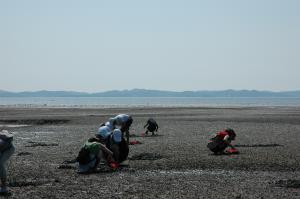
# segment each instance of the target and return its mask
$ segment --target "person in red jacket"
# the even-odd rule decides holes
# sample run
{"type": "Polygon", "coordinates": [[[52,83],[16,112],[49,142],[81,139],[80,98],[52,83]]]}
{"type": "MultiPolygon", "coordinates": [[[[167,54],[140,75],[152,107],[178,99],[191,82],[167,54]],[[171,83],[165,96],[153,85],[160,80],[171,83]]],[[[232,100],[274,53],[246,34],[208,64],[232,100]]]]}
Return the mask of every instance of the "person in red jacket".
{"type": "Polygon", "coordinates": [[[216,136],[211,139],[211,143],[210,141],[207,146],[212,152],[217,155],[218,154],[224,154],[225,149],[228,147],[232,148],[230,149],[235,149],[231,144],[232,141],[235,140],[236,136],[236,134],[234,130],[229,128],[217,133],[216,136]]]}

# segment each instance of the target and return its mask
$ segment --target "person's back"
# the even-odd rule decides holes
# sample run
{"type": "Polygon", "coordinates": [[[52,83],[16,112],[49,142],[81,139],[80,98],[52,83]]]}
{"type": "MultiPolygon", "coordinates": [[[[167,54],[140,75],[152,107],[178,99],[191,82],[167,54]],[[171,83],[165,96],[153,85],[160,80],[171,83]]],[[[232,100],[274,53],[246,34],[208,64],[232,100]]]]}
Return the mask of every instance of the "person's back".
{"type": "Polygon", "coordinates": [[[130,119],[130,116],[126,114],[120,114],[118,115],[114,118],[116,122],[116,125],[122,126],[123,125],[130,119]]]}

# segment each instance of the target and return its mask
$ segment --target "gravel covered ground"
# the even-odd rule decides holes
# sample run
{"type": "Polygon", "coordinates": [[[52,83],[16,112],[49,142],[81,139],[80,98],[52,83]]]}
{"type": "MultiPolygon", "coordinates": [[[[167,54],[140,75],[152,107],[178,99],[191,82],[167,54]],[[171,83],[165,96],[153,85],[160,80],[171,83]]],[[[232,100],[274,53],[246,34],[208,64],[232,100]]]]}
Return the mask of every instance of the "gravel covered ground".
{"type": "Polygon", "coordinates": [[[8,166],[12,194],[9,198],[149,198],[300,198],[300,108],[287,107],[243,108],[156,108],[104,109],[18,108],[2,108],[0,110],[0,128],[4,128],[14,132],[15,136],[14,140],[16,151],[8,166]],[[111,171],[101,164],[98,172],[90,175],[80,175],[76,174],[73,163],[61,164],[65,161],[74,159],[83,143],[97,131],[99,124],[119,113],[127,113],[133,115],[134,121],[131,131],[135,136],[130,139],[139,141],[143,144],[130,146],[129,159],[119,171],[111,171]],[[237,133],[237,139],[234,144],[239,146],[240,155],[215,156],[205,147],[208,141],[217,131],[228,127],[234,128],[237,133]],[[160,126],[159,136],[140,137],[145,121],[150,117],[155,118],[160,126]],[[29,125],[19,127],[16,125],[29,125]]]}

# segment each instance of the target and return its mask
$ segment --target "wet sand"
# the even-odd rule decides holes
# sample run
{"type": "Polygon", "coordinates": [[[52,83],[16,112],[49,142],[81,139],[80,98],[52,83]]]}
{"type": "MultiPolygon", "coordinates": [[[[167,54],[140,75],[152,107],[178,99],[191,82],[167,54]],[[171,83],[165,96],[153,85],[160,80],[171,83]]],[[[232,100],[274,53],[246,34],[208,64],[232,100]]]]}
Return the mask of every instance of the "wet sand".
{"type": "Polygon", "coordinates": [[[0,128],[5,128],[15,133],[14,140],[16,151],[9,164],[9,177],[12,193],[11,198],[182,198],[300,198],[300,190],[297,184],[300,179],[300,108],[288,107],[273,107],[254,108],[144,108],[112,109],[73,109],[51,108],[0,108],[0,128]],[[90,175],[77,175],[73,163],[62,165],[65,160],[71,160],[75,158],[82,144],[97,131],[99,124],[119,113],[127,113],[133,116],[134,122],[130,133],[136,135],[130,139],[139,141],[143,144],[130,146],[129,159],[124,167],[114,173],[101,164],[98,172],[90,175]],[[229,127],[233,128],[237,133],[237,140],[233,143],[239,146],[240,155],[214,156],[206,147],[207,142],[217,131],[229,127]],[[145,121],[150,117],[154,117],[159,125],[159,136],[140,137],[145,121]]]}

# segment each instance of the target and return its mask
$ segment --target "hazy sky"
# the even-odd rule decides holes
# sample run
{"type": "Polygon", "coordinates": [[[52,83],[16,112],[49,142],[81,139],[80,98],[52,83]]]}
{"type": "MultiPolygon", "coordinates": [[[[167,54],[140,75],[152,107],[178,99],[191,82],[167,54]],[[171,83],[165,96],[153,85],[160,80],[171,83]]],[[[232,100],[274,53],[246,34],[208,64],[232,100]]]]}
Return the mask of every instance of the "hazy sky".
{"type": "Polygon", "coordinates": [[[284,90],[300,90],[300,0],[189,0],[109,0],[105,1],[73,0],[51,0],[47,1],[35,0],[0,0],[0,89],[16,91],[45,89],[52,90],[102,91],[114,89],[125,89],[140,88],[170,90],[211,90],[234,89],[284,90]]]}

